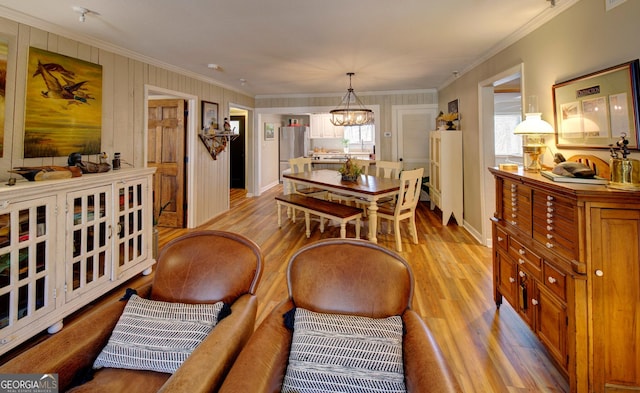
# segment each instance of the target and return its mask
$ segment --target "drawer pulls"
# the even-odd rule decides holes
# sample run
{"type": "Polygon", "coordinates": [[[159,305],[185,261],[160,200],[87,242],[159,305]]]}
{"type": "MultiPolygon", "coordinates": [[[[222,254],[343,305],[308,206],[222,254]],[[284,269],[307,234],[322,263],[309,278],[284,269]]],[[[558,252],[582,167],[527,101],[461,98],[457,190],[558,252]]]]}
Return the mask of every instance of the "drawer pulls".
{"type": "Polygon", "coordinates": [[[537,306],[539,302],[535,299],[531,299],[531,303],[535,306],[537,306]]]}
{"type": "Polygon", "coordinates": [[[549,249],[554,247],[555,246],[551,243],[547,242],[546,245],[547,249],[548,247],[549,249]]]}
{"type": "Polygon", "coordinates": [[[557,279],[551,276],[548,277],[548,282],[551,284],[555,284],[557,281],[557,279]]]}

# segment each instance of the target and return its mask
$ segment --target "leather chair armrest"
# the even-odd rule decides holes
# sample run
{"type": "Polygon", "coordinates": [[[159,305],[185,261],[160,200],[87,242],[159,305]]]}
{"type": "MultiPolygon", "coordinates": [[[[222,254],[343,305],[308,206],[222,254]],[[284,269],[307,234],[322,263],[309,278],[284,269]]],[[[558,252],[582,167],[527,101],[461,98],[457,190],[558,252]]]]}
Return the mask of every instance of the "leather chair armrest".
{"type": "Polygon", "coordinates": [[[403,343],[404,355],[405,378],[408,392],[458,392],[462,391],[446,363],[437,343],[432,336],[427,326],[418,314],[411,310],[406,310],[403,316],[406,333],[403,343]]]}
{"type": "Polygon", "coordinates": [[[266,318],[255,331],[238,357],[222,386],[220,392],[225,393],[250,392],[254,393],[273,392],[280,392],[288,361],[292,336],[292,332],[284,326],[283,314],[290,310],[293,306],[292,301],[288,300],[279,304],[266,318]]]}
{"type": "MultiPolygon", "coordinates": [[[[73,381],[77,374],[91,367],[95,359],[106,344],[127,302],[117,300],[122,294],[118,294],[108,301],[89,311],[80,318],[73,320],[59,332],[50,336],[43,341],[0,366],[0,373],[58,373],[60,391],[64,391],[71,387],[73,381]]],[[[139,296],[147,296],[150,289],[150,284],[137,289],[139,296]]]]}
{"type": "Polygon", "coordinates": [[[257,299],[255,295],[245,294],[236,300],[231,307],[232,313],[217,324],[207,338],[199,345],[182,365],[169,379],[158,392],[188,392],[192,393],[217,391],[236,358],[253,332],[257,310],[257,299]]]}

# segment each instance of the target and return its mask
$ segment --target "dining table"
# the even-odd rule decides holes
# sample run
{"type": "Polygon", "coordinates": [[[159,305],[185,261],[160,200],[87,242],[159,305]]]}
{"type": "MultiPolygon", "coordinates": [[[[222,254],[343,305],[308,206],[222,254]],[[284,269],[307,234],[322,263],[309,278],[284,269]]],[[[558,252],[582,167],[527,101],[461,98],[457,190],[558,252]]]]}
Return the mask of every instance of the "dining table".
{"type": "Polygon", "coordinates": [[[399,179],[393,179],[362,174],[361,173],[355,181],[344,181],[339,171],[324,169],[310,171],[295,173],[283,173],[283,178],[291,182],[303,185],[324,189],[330,192],[335,192],[359,198],[364,201],[368,202],[368,240],[377,243],[377,219],[378,201],[383,198],[393,197],[397,195],[401,184],[399,179]]]}

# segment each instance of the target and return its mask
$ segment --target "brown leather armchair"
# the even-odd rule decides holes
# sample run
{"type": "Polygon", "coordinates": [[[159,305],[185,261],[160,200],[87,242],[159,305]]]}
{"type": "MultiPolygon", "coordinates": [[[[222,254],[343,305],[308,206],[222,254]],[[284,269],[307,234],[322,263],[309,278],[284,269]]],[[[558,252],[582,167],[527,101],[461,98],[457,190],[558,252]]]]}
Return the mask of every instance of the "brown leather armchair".
{"type": "Polygon", "coordinates": [[[406,386],[409,392],[456,392],[460,390],[429,330],[419,315],[411,309],[414,282],[411,270],[405,260],[394,252],[372,243],[354,239],[328,239],[313,243],[301,249],[292,256],[287,271],[289,298],[276,306],[256,330],[234,364],[223,384],[220,391],[225,393],[248,392],[279,392],[285,376],[293,333],[283,324],[283,315],[295,306],[322,313],[347,314],[376,318],[401,315],[406,332],[403,338],[403,361],[406,386]]]}
{"type": "Polygon", "coordinates": [[[78,376],[91,369],[93,362],[106,343],[124,308],[126,302],[116,300],[97,307],[68,325],[61,331],[1,366],[0,373],[59,373],[59,391],[70,390],[84,392],[157,392],[207,392],[217,390],[238,354],[254,330],[257,307],[255,292],[263,270],[261,250],[254,242],[238,234],[219,231],[199,231],[186,234],[168,243],[161,251],[152,284],[137,289],[139,296],[162,301],[189,303],[215,303],[221,300],[231,305],[231,314],[219,322],[174,374],[113,368],[104,368],[96,371],[91,380],[73,388],[78,376]]]}

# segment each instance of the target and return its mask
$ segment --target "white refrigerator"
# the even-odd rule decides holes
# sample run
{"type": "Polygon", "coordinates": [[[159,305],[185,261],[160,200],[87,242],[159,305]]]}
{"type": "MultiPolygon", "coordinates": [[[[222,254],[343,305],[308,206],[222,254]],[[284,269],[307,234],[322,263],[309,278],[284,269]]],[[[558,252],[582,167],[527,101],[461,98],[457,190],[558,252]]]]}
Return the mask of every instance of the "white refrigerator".
{"type": "Polygon", "coordinates": [[[309,127],[303,126],[285,126],[279,128],[279,143],[280,181],[283,182],[282,174],[284,170],[289,169],[289,159],[298,157],[307,156],[310,148],[310,140],[309,127]]]}

